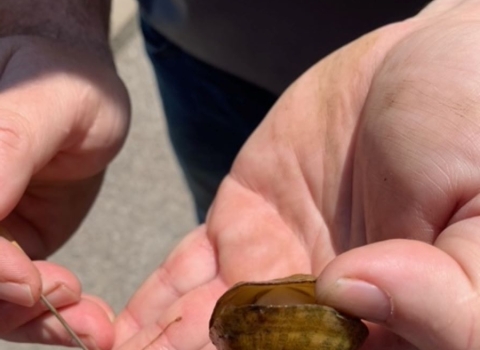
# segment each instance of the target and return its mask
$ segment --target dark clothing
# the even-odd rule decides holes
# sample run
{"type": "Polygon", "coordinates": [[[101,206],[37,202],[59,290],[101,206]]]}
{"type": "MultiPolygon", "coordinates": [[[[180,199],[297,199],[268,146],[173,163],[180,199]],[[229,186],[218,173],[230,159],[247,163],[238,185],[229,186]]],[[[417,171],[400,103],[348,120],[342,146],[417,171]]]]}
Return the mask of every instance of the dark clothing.
{"type": "Polygon", "coordinates": [[[245,0],[141,0],[142,15],[147,22],[171,41],[193,56],[209,64],[278,94],[310,66],[338,48],[372,30],[414,15],[431,1],[424,0],[245,0]]]}
{"type": "Polygon", "coordinates": [[[298,1],[236,0],[139,0],[141,4],[142,24],[147,50],[155,71],[165,111],[171,141],[194,198],[199,222],[203,222],[220,182],[228,172],[236,155],[245,141],[260,122],[283,90],[309,67],[333,51],[364,34],[383,25],[404,19],[415,14],[430,1],[424,0],[387,0],[383,1],[365,0],[304,0],[298,1]]]}
{"type": "Polygon", "coordinates": [[[269,92],[197,60],[175,46],[147,25],[142,25],[148,54],[152,62],[156,74],[165,112],[170,138],[194,199],[199,222],[204,222],[206,214],[221,181],[228,172],[234,159],[240,148],[274,103],[277,97],[269,92]]]}

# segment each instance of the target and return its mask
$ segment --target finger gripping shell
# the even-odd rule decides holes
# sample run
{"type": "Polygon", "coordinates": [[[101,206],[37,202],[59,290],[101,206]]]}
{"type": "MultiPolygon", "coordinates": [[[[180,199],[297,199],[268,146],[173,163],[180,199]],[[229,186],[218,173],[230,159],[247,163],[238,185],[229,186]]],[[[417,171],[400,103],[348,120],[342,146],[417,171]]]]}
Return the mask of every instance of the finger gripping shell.
{"type": "Polygon", "coordinates": [[[315,281],[311,276],[297,275],[288,278],[258,283],[249,282],[237,284],[224,294],[217,303],[210,321],[210,337],[218,350],[317,350],[354,350],[359,348],[364,341],[368,334],[368,329],[360,320],[343,315],[332,308],[316,304],[314,291],[315,281]]]}

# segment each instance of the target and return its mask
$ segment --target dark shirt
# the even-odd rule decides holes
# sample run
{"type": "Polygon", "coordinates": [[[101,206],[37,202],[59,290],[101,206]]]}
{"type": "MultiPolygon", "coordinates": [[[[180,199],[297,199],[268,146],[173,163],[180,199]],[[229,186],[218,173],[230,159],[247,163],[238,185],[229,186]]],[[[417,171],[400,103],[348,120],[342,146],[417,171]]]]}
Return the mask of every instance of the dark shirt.
{"type": "Polygon", "coordinates": [[[368,32],[384,25],[405,19],[416,14],[430,1],[422,0],[276,0],[139,0],[145,20],[171,41],[192,55],[212,65],[276,93],[280,93],[296,78],[316,62],[338,48],[368,32]]]}

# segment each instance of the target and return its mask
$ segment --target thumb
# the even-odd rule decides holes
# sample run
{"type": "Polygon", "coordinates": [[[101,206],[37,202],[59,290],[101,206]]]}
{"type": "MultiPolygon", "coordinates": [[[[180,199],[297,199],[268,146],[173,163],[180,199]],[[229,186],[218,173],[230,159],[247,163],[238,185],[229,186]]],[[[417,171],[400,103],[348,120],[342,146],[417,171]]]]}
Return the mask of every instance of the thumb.
{"type": "Polygon", "coordinates": [[[42,288],[40,273],[29,258],[11,242],[4,229],[0,227],[0,301],[5,301],[29,307],[33,306],[39,299],[42,288]]]}
{"type": "MultiPolygon", "coordinates": [[[[334,259],[326,268],[317,281],[317,296],[320,303],[329,305],[339,310],[377,324],[391,331],[421,350],[431,349],[444,350],[469,349],[480,348],[480,323],[475,321],[480,318],[480,306],[477,281],[470,279],[475,275],[479,278],[480,269],[479,238],[469,235],[475,241],[477,254],[472,254],[472,241],[464,253],[471,259],[464,259],[466,266],[438,247],[417,241],[401,240],[391,240],[372,244],[349,251],[334,259]]],[[[386,338],[375,332],[368,341],[369,349],[383,348],[382,343],[386,338]]],[[[462,241],[450,242],[450,249],[460,248],[467,243],[463,237],[462,241]]],[[[397,343],[398,349],[406,349],[405,344],[401,346],[397,343]]]]}

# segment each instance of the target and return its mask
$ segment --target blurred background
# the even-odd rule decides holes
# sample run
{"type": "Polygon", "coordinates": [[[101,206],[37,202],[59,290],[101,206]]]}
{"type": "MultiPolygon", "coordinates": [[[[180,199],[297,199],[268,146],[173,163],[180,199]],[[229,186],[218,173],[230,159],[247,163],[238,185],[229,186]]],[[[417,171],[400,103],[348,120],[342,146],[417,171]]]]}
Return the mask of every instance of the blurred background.
{"type": "MultiPolygon", "coordinates": [[[[82,282],[85,292],[99,296],[108,302],[116,312],[120,311],[137,288],[163,260],[169,252],[187,232],[196,226],[192,203],[169,143],[153,73],[145,54],[137,23],[137,5],[135,0],[113,0],[112,31],[112,44],[119,73],[126,84],[132,100],[132,123],[129,137],[122,151],[110,166],[103,188],[94,207],[78,232],[67,244],[50,259],[74,271],[82,282]]],[[[40,350],[53,349],[49,346],[14,344],[0,341],[0,350],[40,350]]],[[[68,349],[58,347],[54,349],[68,349]]]]}

